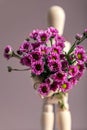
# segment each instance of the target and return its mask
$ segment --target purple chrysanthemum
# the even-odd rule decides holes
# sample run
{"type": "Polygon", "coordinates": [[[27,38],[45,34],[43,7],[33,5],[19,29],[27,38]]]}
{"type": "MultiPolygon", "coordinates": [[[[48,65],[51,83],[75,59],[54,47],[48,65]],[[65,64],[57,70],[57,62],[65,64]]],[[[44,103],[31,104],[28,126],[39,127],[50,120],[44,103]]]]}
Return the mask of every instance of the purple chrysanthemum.
{"type": "MultiPolygon", "coordinates": [[[[64,37],[60,36],[61,35],[56,35],[55,40],[57,44],[59,43],[64,44],[65,40],[64,37]]],[[[63,46],[64,46],[64,45],[63,44],[63,46]]]]}
{"type": "Polygon", "coordinates": [[[49,54],[47,58],[48,58],[48,62],[50,62],[50,60],[60,60],[60,58],[59,54],[52,52],[53,53],[49,54]]]}
{"type": "Polygon", "coordinates": [[[55,91],[58,89],[58,82],[57,81],[53,81],[53,82],[50,86],[50,90],[55,91]]]}
{"type": "Polygon", "coordinates": [[[39,31],[39,33],[37,39],[38,42],[46,43],[49,39],[49,33],[48,35],[47,31],[44,31],[43,30],[39,31]]]}
{"type": "Polygon", "coordinates": [[[40,47],[41,43],[40,42],[36,42],[31,44],[32,48],[32,50],[34,50],[40,47]]]}
{"type": "Polygon", "coordinates": [[[55,79],[59,82],[61,82],[67,78],[67,73],[63,72],[64,71],[60,71],[56,73],[55,74],[55,79]]]}
{"type": "Polygon", "coordinates": [[[32,48],[31,43],[28,41],[24,41],[21,45],[19,49],[21,52],[25,52],[28,53],[32,48]]]}
{"type": "Polygon", "coordinates": [[[72,89],[72,84],[70,84],[70,82],[66,80],[66,81],[61,82],[59,85],[59,87],[62,92],[66,92],[71,89],[72,89]]]}
{"type": "Polygon", "coordinates": [[[75,52],[75,56],[77,61],[80,61],[85,62],[86,60],[86,53],[83,47],[81,46],[77,46],[75,52]]]}
{"type": "Polygon", "coordinates": [[[81,45],[77,45],[76,48],[76,50],[80,50],[79,49],[84,51],[85,53],[85,50],[83,46],[81,45]]]}
{"type": "Polygon", "coordinates": [[[53,45],[51,49],[51,54],[53,52],[59,54],[61,53],[61,49],[60,46],[53,45]]]}
{"type": "Polygon", "coordinates": [[[75,77],[71,77],[67,80],[69,81],[71,85],[76,85],[78,81],[76,77],[75,75],[75,77]]]}
{"type": "Polygon", "coordinates": [[[60,58],[61,60],[65,60],[65,54],[61,53],[60,54],[60,58]]]}
{"type": "Polygon", "coordinates": [[[59,44],[55,44],[58,45],[61,49],[62,50],[63,50],[65,46],[66,45],[62,42],[57,43],[59,44]]]}
{"type": "Polygon", "coordinates": [[[55,41],[55,45],[61,48],[61,50],[63,50],[65,46],[65,44],[62,37],[60,36],[57,37],[59,38],[58,40],[56,36],[55,41]]]}
{"type": "Polygon", "coordinates": [[[20,62],[22,65],[31,66],[32,58],[30,54],[23,56],[20,61],[20,62]]]}
{"type": "Polygon", "coordinates": [[[40,52],[38,51],[32,51],[31,53],[32,59],[32,61],[38,61],[42,59],[43,58],[40,52]]]}
{"type": "Polygon", "coordinates": [[[58,34],[58,30],[53,27],[49,27],[47,30],[47,31],[50,35],[50,38],[53,38],[57,36],[58,34]]]}
{"type": "Polygon", "coordinates": [[[61,69],[61,65],[60,61],[56,60],[57,61],[51,60],[50,61],[48,64],[49,69],[54,72],[56,72],[60,70],[61,69]]]}
{"type": "Polygon", "coordinates": [[[34,39],[35,41],[37,38],[38,34],[40,30],[36,29],[37,30],[32,30],[34,31],[29,34],[30,38],[34,39]]]}
{"type": "Polygon", "coordinates": [[[83,73],[84,72],[78,72],[78,74],[74,77],[78,80],[82,77],[83,73]]]}
{"type": "Polygon", "coordinates": [[[38,49],[41,54],[44,55],[48,54],[49,52],[49,47],[42,45],[38,48],[38,49]]]}
{"type": "Polygon", "coordinates": [[[11,58],[13,54],[13,50],[11,46],[9,45],[7,45],[4,50],[4,57],[7,59],[11,58]]]}
{"type": "Polygon", "coordinates": [[[49,85],[46,83],[41,83],[38,88],[38,91],[40,95],[44,97],[48,95],[50,90],[49,85]]]}
{"type": "Polygon", "coordinates": [[[50,77],[49,77],[45,79],[45,82],[49,84],[49,85],[53,83],[53,79],[50,77]]]}
{"type": "Polygon", "coordinates": [[[77,64],[77,65],[79,72],[83,72],[85,68],[84,64],[80,62],[78,63],[77,64]]]}
{"type": "Polygon", "coordinates": [[[78,67],[75,65],[71,65],[73,66],[70,66],[68,71],[70,76],[75,76],[78,72],[78,67]]]}
{"type": "Polygon", "coordinates": [[[32,65],[32,73],[34,73],[36,75],[40,75],[44,70],[44,63],[41,61],[35,61],[37,62],[33,62],[32,65]]]}
{"type": "Polygon", "coordinates": [[[68,61],[65,59],[61,61],[62,69],[62,71],[67,71],[69,67],[68,61]]]}

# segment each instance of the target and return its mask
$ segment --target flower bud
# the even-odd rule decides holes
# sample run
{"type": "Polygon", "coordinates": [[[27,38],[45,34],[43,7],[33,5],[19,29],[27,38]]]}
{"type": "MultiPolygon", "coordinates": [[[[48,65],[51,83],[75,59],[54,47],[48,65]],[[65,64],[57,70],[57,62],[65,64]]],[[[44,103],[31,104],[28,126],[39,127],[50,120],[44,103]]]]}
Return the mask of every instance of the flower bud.
{"type": "Polygon", "coordinates": [[[11,46],[9,45],[7,45],[4,50],[4,57],[8,59],[12,57],[13,55],[13,51],[11,46]]]}
{"type": "Polygon", "coordinates": [[[87,29],[85,29],[83,34],[87,37],[87,29]]]}
{"type": "Polygon", "coordinates": [[[75,40],[81,40],[82,36],[81,34],[76,34],[75,38],[77,39],[75,40]]]}

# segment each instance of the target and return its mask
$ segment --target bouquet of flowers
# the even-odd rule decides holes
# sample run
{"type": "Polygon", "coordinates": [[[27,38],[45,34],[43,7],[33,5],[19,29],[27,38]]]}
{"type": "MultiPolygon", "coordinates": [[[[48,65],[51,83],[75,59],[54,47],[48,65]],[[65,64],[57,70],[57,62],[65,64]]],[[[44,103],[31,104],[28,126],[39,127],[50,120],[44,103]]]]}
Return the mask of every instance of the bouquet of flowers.
{"type": "MultiPolygon", "coordinates": [[[[28,38],[24,40],[24,41],[20,46],[16,52],[14,52],[13,48],[9,45],[6,46],[4,50],[4,57],[7,59],[14,58],[12,57],[18,58],[18,59],[21,64],[22,65],[28,67],[22,70],[30,70],[32,78],[37,79],[39,80],[34,85],[34,89],[36,89],[39,95],[44,98],[49,96],[52,97],[56,95],[56,96],[61,97],[62,94],[65,94],[75,86],[81,77],[82,77],[83,73],[87,66],[87,54],[83,46],[80,45],[80,43],[84,41],[87,37],[87,29],[80,35],[81,34],[76,34],[75,39],[75,41],[71,47],[68,52],[66,52],[64,51],[65,45],[65,40],[63,36],[60,36],[58,30],[53,27],[50,27],[45,30],[40,30],[38,29],[34,30],[30,33],[28,38]]],[[[16,70],[17,71],[21,69],[13,69],[13,68],[9,66],[8,69],[9,72],[16,70]]]]}

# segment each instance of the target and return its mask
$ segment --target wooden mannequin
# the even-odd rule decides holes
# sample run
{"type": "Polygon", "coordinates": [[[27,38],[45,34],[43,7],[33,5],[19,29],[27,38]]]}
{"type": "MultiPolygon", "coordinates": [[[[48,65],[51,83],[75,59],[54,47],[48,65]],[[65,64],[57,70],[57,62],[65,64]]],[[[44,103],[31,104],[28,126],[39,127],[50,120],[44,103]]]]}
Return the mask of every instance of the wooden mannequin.
{"type": "MultiPolygon", "coordinates": [[[[41,130],[53,130],[54,126],[54,119],[53,104],[58,104],[58,102],[56,98],[54,99],[53,99],[48,98],[44,100],[42,112],[41,117],[41,130]]],[[[58,29],[60,35],[64,34],[63,33],[65,20],[65,14],[64,10],[61,7],[57,6],[53,6],[49,9],[48,16],[48,26],[52,26],[56,28],[57,29],[58,29]]],[[[67,109],[62,110],[58,105],[58,110],[56,116],[57,114],[56,120],[58,125],[56,126],[58,126],[58,130],[71,130],[71,114],[69,110],[68,98],[68,94],[66,94],[63,98],[64,104],[66,108],[67,109]]],[[[70,47],[70,43],[68,42],[66,42],[65,45],[65,49],[66,53],[68,51],[70,47]]]]}

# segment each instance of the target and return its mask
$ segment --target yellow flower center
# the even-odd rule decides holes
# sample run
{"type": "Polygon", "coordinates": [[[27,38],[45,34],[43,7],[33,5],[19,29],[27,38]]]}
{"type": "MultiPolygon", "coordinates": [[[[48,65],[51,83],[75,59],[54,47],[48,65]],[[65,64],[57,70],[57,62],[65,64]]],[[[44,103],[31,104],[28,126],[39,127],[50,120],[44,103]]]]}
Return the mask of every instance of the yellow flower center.
{"type": "Polygon", "coordinates": [[[64,82],[64,84],[62,84],[62,88],[65,88],[63,89],[67,88],[67,86],[64,82]]]}
{"type": "Polygon", "coordinates": [[[80,54],[76,55],[78,56],[78,59],[82,59],[82,55],[80,54]]]}
{"type": "Polygon", "coordinates": [[[41,37],[41,40],[44,41],[46,40],[46,37],[42,36],[44,37],[41,37]]]}
{"type": "Polygon", "coordinates": [[[47,52],[44,50],[41,51],[43,55],[44,54],[47,52]]]}
{"type": "Polygon", "coordinates": [[[58,53],[57,49],[54,49],[54,53],[58,53]]]}
{"type": "Polygon", "coordinates": [[[69,72],[72,73],[73,73],[73,69],[70,69],[69,72]]]}

